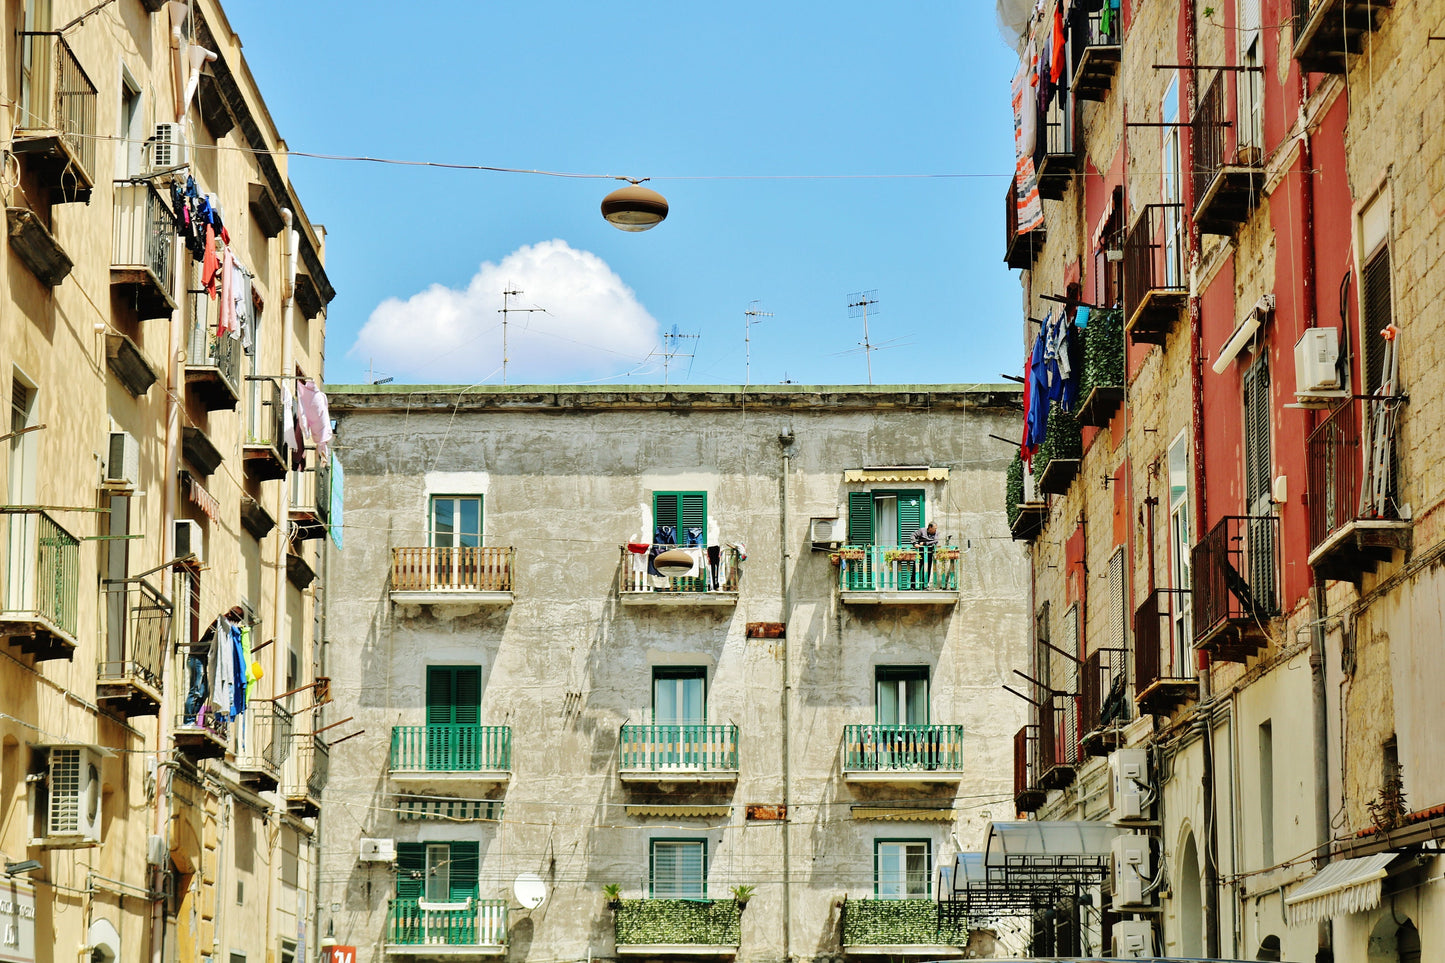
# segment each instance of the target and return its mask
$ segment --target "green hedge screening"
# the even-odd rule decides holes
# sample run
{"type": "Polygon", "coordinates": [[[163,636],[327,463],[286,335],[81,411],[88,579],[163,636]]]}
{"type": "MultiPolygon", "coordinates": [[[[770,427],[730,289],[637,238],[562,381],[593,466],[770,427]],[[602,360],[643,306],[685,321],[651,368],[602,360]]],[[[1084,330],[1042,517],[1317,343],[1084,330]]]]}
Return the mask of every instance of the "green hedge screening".
{"type": "Polygon", "coordinates": [[[1016,452],[1007,470],[1006,476],[1005,507],[1008,523],[1011,528],[1016,523],[1021,512],[1024,490],[1024,467],[1021,455],[1016,452]]]}
{"type": "Polygon", "coordinates": [[[1096,387],[1122,387],[1125,383],[1125,364],[1123,314],[1118,308],[1090,312],[1088,326],[1079,332],[1082,336],[1083,362],[1077,396],[1082,400],[1096,387]]]}
{"type": "Polygon", "coordinates": [[[843,945],[888,945],[929,944],[964,946],[968,943],[970,930],[966,922],[955,924],[939,920],[937,903],[930,899],[866,899],[846,901],[843,911],[843,945]]]}
{"type": "Polygon", "coordinates": [[[734,900],[624,899],[615,911],[615,940],[617,944],[659,944],[736,945],[740,943],[741,908],[734,900]]]}
{"type": "Polygon", "coordinates": [[[1049,462],[1055,457],[1065,459],[1078,459],[1082,457],[1082,444],[1081,429],[1076,419],[1070,414],[1062,410],[1056,403],[1051,403],[1045,437],[1033,458],[1033,467],[1036,478],[1043,474],[1049,462]]]}

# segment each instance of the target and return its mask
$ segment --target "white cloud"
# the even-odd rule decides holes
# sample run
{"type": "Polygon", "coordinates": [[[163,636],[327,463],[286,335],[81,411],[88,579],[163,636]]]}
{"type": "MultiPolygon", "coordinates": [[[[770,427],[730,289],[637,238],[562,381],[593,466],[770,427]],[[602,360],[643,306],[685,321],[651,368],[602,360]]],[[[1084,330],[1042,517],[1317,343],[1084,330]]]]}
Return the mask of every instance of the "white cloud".
{"type": "Polygon", "coordinates": [[[522,247],[496,263],[484,262],[464,290],[435,285],[406,299],[390,298],[378,305],[360,332],[350,355],[374,359],[375,367],[404,380],[425,382],[500,383],[502,291],[509,288],[524,293],[509,300],[517,308],[543,307],[545,312],[511,314],[508,329],[508,383],[578,380],[623,372],[636,364],[658,345],[658,325],[633,292],[601,258],[556,239],[522,247]]]}

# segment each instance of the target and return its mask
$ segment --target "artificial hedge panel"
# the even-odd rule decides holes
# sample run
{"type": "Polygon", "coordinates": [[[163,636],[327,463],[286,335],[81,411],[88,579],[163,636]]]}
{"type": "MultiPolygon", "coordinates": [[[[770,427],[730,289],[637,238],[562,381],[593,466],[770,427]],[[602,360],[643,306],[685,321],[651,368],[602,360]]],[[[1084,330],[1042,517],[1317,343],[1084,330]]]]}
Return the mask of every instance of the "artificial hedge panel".
{"type": "Polygon", "coordinates": [[[624,899],[615,911],[615,940],[617,944],[660,944],[739,945],[741,909],[734,900],[624,899]]]}
{"type": "Polygon", "coordinates": [[[1083,363],[1078,392],[1078,398],[1086,398],[1095,387],[1122,387],[1125,383],[1125,362],[1123,320],[1123,313],[1120,309],[1097,310],[1090,313],[1087,327],[1079,331],[1083,344],[1083,363]]]}
{"type": "Polygon", "coordinates": [[[843,910],[843,942],[844,946],[930,944],[963,946],[968,943],[970,930],[967,922],[953,923],[939,920],[938,903],[929,899],[865,899],[846,901],[843,910]]]}
{"type": "Polygon", "coordinates": [[[1054,458],[1069,459],[1078,459],[1082,457],[1082,439],[1080,426],[1075,418],[1056,403],[1051,403],[1045,435],[1033,459],[1033,466],[1036,478],[1042,474],[1050,461],[1054,458]]]}
{"type": "Polygon", "coordinates": [[[1006,476],[1005,507],[1008,523],[1011,528],[1015,525],[1021,513],[1024,490],[1024,467],[1021,455],[1016,452],[1007,470],[1006,476]]]}

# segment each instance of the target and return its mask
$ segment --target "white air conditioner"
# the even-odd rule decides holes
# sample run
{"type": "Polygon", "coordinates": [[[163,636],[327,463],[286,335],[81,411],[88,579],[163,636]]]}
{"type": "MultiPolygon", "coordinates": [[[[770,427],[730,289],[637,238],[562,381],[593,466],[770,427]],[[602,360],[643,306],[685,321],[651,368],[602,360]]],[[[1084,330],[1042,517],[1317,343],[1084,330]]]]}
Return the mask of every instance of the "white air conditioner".
{"type": "Polygon", "coordinates": [[[188,519],[177,519],[175,523],[175,544],[174,555],[179,558],[190,555],[194,555],[197,562],[204,562],[203,532],[199,523],[188,519]]]}
{"type": "Polygon", "coordinates": [[[106,488],[133,489],[137,486],[139,475],[139,450],[137,441],[130,433],[123,431],[113,431],[109,433],[108,453],[105,465],[104,484],[106,488]]]}
{"type": "Polygon", "coordinates": [[[29,781],[29,799],[36,834],[30,845],[54,848],[78,848],[100,844],[102,784],[100,755],[89,746],[46,746],[47,757],[44,771],[29,781]]]}
{"type": "Polygon", "coordinates": [[[839,517],[815,517],[810,519],[810,532],[809,539],[815,550],[830,550],[841,546],[844,532],[839,517]]]}
{"type": "Polygon", "coordinates": [[[1317,327],[1305,330],[1295,347],[1296,395],[1310,395],[1325,391],[1338,391],[1342,386],[1337,365],[1339,357],[1339,329],[1331,327],[1317,327]]]}
{"type": "Polygon", "coordinates": [[[184,125],[177,123],[157,123],[150,144],[150,165],[152,169],[165,169],[187,165],[189,161],[184,125]]]}
{"type": "Polygon", "coordinates": [[[1122,749],[1108,755],[1109,774],[1108,793],[1110,812],[1110,821],[1115,824],[1127,824],[1147,821],[1149,817],[1148,807],[1152,793],[1149,781],[1147,752],[1142,749],[1122,749]]]}
{"type": "Polygon", "coordinates": [[[1150,837],[1136,833],[1127,833],[1115,837],[1111,843],[1112,908],[1115,912],[1134,911],[1148,906],[1145,884],[1151,875],[1150,837]]]}
{"type": "Polygon", "coordinates": [[[359,841],[359,860],[363,862],[396,862],[396,847],[394,839],[386,838],[372,838],[362,837],[359,841]]]}
{"type": "Polygon", "coordinates": [[[1111,955],[1116,958],[1130,959],[1151,958],[1156,956],[1154,929],[1152,923],[1146,920],[1127,920],[1117,922],[1113,925],[1111,937],[1111,955]]]}

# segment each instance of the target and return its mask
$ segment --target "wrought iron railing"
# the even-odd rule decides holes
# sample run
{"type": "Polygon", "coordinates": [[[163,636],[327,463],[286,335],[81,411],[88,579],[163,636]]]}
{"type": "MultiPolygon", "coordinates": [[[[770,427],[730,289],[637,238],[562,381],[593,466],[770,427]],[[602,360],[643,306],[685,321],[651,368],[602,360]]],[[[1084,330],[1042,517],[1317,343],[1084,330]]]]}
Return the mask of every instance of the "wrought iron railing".
{"type": "Polygon", "coordinates": [[[1347,400],[1332,410],[1308,437],[1309,501],[1310,547],[1315,549],[1345,525],[1361,520],[1398,520],[1397,480],[1391,444],[1401,399],[1397,397],[1368,398],[1347,400]],[[1361,431],[1362,410],[1370,430],[1361,431]],[[1371,438],[1381,439],[1371,445],[1371,438]]]}
{"type": "Polygon", "coordinates": [[[238,755],[237,768],[244,770],[264,769],[276,775],[290,753],[294,736],[293,714],[279,704],[268,700],[254,699],[241,718],[242,724],[237,751],[238,755]]]}
{"type": "Polygon", "coordinates": [[[54,31],[21,31],[22,91],[18,126],[23,131],[56,131],[89,177],[95,173],[95,142],[97,110],[97,88],[82,68],[65,38],[54,31]]]}
{"type": "Polygon", "coordinates": [[[40,617],[73,639],[77,631],[79,564],[79,541],[43,511],[3,515],[6,532],[6,561],[4,607],[0,615],[9,620],[31,620],[40,617]]]}
{"type": "Polygon", "coordinates": [[[393,548],[391,591],[460,592],[509,592],[513,590],[515,549],[511,547],[417,547],[413,548],[393,548]]]}
{"type": "Polygon", "coordinates": [[[208,698],[201,703],[193,717],[185,711],[185,703],[190,700],[184,697],[178,700],[182,705],[182,711],[178,714],[175,735],[180,736],[189,733],[205,732],[221,742],[230,743],[230,718],[222,714],[217,704],[208,698]]]}
{"type": "Polygon", "coordinates": [[[144,580],[105,580],[105,588],[108,613],[107,621],[109,638],[98,668],[98,680],[102,682],[137,680],[160,692],[162,688],[165,643],[169,638],[173,609],[171,601],[144,580]]]}
{"type": "Polygon", "coordinates": [[[742,555],[737,549],[729,546],[688,546],[633,543],[622,547],[619,591],[625,594],[644,593],[734,593],[738,591],[742,574],[742,555]],[[653,574],[652,559],[659,554],[678,548],[694,556],[695,564],[692,573],[680,576],[665,576],[653,574]]]}
{"type": "Polygon", "coordinates": [[[1193,680],[1196,676],[1196,663],[1188,630],[1191,598],[1189,590],[1173,589],[1156,589],[1147,595],[1135,612],[1134,628],[1135,648],[1135,678],[1136,696],[1144,692],[1156,683],[1165,680],[1193,680]]]}
{"type": "Polygon", "coordinates": [[[1076,150],[1076,140],[1074,128],[1074,112],[1071,99],[1067,90],[1061,88],[1054,97],[1048,108],[1039,119],[1039,160],[1054,156],[1072,157],[1076,150]]]}
{"type": "Polygon", "coordinates": [[[1039,727],[1039,752],[1040,770],[1045,773],[1055,767],[1076,765],[1080,758],[1079,743],[1079,710],[1077,696],[1051,696],[1038,709],[1039,727]]]}
{"type": "Polygon", "coordinates": [[[1016,732],[1013,741],[1013,756],[1014,794],[1016,799],[1026,792],[1037,788],[1038,778],[1038,757],[1039,727],[1035,725],[1025,725],[1016,732]]]}
{"type": "Polygon", "coordinates": [[[1279,537],[1279,517],[1268,516],[1225,516],[1193,547],[1191,564],[1193,577],[1194,637],[1196,641],[1209,637],[1225,624],[1240,621],[1256,623],[1260,627],[1278,613],[1277,556],[1279,537]]]}
{"type": "Polygon", "coordinates": [[[1086,735],[1111,725],[1120,726],[1129,720],[1129,702],[1125,691],[1126,675],[1126,650],[1115,648],[1094,650],[1085,660],[1080,681],[1080,731],[1086,735]]]}
{"type": "Polygon", "coordinates": [[[318,800],[329,779],[329,748],[320,737],[308,732],[293,732],[291,757],[283,775],[283,795],[293,799],[305,796],[318,800]]]}
{"type": "Polygon", "coordinates": [[[652,772],[673,770],[710,772],[732,772],[738,770],[738,729],[737,725],[681,724],[659,724],[639,725],[629,724],[621,727],[619,768],[623,770],[652,772]]]}
{"type": "Polygon", "coordinates": [[[394,898],[389,903],[386,942],[391,945],[414,946],[471,946],[504,947],[507,942],[508,901],[468,899],[459,904],[447,903],[433,903],[417,898],[394,898]]]}
{"type": "Polygon", "coordinates": [[[248,389],[246,445],[252,446],[270,447],[283,454],[284,436],[284,410],[281,392],[275,382],[268,378],[247,378],[248,389]]]}
{"type": "Polygon", "coordinates": [[[215,330],[208,322],[208,297],[204,291],[198,293],[192,291],[193,311],[187,351],[187,367],[215,367],[235,396],[239,397],[242,382],[241,367],[243,352],[241,342],[229,336],[218,336],[215,330]]]}
{"type": "Polygon", "coordinates": [[[839,583],[841,591],[957,591],[960,551],[952,546],[940,546],[933,548],[919,548],[912,546],[872,545],[848,545],[839,551],[839,583]]]}
{"type": "Polygon", "coordinates": [[[959,725],[908,725],[846,725],[844,736],[844,768],[848,771],[960,771],[963,767],[963,727],[959,725]]]}
{"type": "Polygon", "coordinates": [[[174,231],[172,214],[164,198],[149,181],[116,181],[113,186],[114,196],[112,267],[146,269],[159,285],[168,295],[172,287],[172,254],[174,231]]]}
{"type": "Polygon", "coordinates": [[[1231,120],[1227,113],[1225,101],[1225,73],[1217,72],[1201,97],[1195,110],[1192,127],[1192,160],[1195,204],[1197,209],[1205,199],[1215,174],[1226,163],[1227,129],[1231,120]]]}
{"type": "Polygon", "coordinates": [[[1187,292],[1187,277],[1184,270],[1184,246],[1182,204],[1176,203],[1146,204],[1124,238],[1124,303],[1126,320],[1133,318],[1135,312],[1152,291],[1187,292]]]}
{"type": "Polygon", "coordinates": [[[390,767],[392,771],[470,772],[479,771],[506,771],[510,769],[511,743],[511,727],[458,724],[400,725],[392,728],[390,767]]]}
{"type": "Polygon", "coordinates": [[[1097,10],[1091,11],[1076,7],[1072,18],[1072,34],[1073,66],[1076,70],[1086,50],[1091,47],[1105,47],[1120,46],[1122,31],[1120,11],[1108,9],[1108,1],[1097,10]]]}

